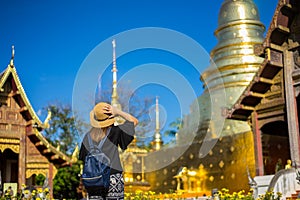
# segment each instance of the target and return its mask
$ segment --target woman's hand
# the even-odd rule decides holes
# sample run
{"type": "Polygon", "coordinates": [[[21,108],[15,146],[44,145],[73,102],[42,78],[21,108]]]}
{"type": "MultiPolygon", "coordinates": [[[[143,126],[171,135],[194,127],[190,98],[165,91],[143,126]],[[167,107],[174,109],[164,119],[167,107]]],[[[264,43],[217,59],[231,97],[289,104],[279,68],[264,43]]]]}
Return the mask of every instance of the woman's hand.
{"type": "Polygon", "coordinates": [[[107,114],[111,116],[108,118],[114,118],[112,117],[120,116],[129,121],[133,122],[135,126],[138,124],[138,120],[133,116],[132,115],[117,108],[112,106],[113,105],[107,104],[108,105],[104,106],[103,111],[106,115],[107,114]]]}
{"type": "Polygon", "coordinates": [[[116,114],[117,116],[120,110],[118,108],[114,107],[109,104],[106,104],[108,105],[104,106],[103,111],[104,113],[110,115],[110,118],[112,118],[116,116],[116,114]]]}

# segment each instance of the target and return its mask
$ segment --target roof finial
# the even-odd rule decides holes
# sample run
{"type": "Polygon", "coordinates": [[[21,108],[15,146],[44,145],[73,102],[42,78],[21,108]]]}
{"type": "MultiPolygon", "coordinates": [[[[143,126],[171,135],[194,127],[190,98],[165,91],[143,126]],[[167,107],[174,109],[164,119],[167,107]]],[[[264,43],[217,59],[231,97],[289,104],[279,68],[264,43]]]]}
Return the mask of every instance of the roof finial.
{"type": "Polygon", "coordinates": [[[50,109],[48,109],[48,113],[46,118],[43,124],[45,127],[46,128],[50,128],[50,126],[49,122],[51,119],[51,117],[52,113],[50,109]]]}
{"type": "Polygon", "coordinates": [[[13,67],[14,65],[14,56],[15,54],[14,45],[12,45],[12,54],[10,62],[10,66],[13,67]]]}

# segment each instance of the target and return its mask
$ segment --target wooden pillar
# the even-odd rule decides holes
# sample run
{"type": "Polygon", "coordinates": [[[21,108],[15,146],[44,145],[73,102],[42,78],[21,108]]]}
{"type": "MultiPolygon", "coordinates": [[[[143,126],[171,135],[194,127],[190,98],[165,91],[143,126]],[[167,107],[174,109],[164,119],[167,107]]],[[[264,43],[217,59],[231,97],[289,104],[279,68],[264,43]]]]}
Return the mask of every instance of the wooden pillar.
{"type": "Polygon", "coordinates": [[[54,171],[53,167],[54,167],[52,163],[49,163],[49,173],[48,180],[50,195],[50,199],[53,199],[53,184],[54,174],[53,170],[54,171]]]}
{"type": "Polygon", "coordinates": [[[292,75],[294,68],[295,62],[294,64],[293,52],[286,50],[285,50],[283,55],[284,57],[284,73],[285,95],[286,109],[288,126],[290,149],[291,159],[296,166],[299,167],[300,165],[300,151],[299,130],[298,123],[297,108],[297,104],[295,95],[294,90],[292,75]]]}
{"type": "Polygon", "coordinates": [[[26,132],[25,128],[24,128],[21,134],[20,139],[20,145],[18,161],[18,188],[21,189],[22,184],[26,184],[26,132]]]}
{"type": "Polygon", "coordinates": [[[257,176],[263,176],[264,174],[263,154],[262,147],[261,132],[259,128],[257,112],[255,111],[253,112],[252,113],[252,126],[254,137],[254,143],[255,157],[256,175],[257,176]]]}

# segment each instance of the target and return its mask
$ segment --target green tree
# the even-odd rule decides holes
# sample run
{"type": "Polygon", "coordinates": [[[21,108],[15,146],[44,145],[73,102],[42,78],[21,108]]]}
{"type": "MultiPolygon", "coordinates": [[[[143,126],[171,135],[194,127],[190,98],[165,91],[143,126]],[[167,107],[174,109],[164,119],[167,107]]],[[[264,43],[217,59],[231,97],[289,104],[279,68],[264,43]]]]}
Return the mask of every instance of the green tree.
{"type": "Polygon", "coordinates": [[[169,124],[169,128],[171,129],[169,129],[164,132],[164,136],[166,137],[170,137],[173,138],[170,143],[172,143],[174,140],[176,135],[180,128],[181,129],[183,125],[183,120],[181,118],[177,118],[177,119],[169,124]]]}
{"type": "Polygon", "coordinates": [[[44,109],[51,112],[51,118],[49,122],[50,127],[44,130],[44,136],[55,146],[60,146],[60,151],[68,155],[71,155],[75,148],[79,139],[79,134],[82,130],[82,128],[86,125],[80,120],[76,114],[72,113],[71,107],[68,105],[57,104],[57,105],[53,104],[48,106],[44,109]],[[76,124],[74,123],[76,119],[76,124]]]}
{"type": "Polygon", "coordinates": [[[71,165],[72,166],[59,168],[57,173],[53,181],[53,195],[55,199],[77,199],[77,189],[79,185],[80,181],[80,176],[79,178],[80,170],[80,163],[78,162],[73,164],[71,165]]]}
{"type": "Polygon", "coordinates": [[[43,184],[46,178],[44,175],[40,174],[38,174],[35,178],[35,184],[39,186],[43,186],[43,184]]]}
{"type": "MultiPolygon", "coordinates": [[[[55,146],[60,146],[60,151],[70,156],[74,150],[76,146],[80,136],[79,135],[82,131],[86,125],[84,123],[76,114],[77,113],[72,113],[71,107],[68,105],[64,105],[57,103],[59,104],[51,104],[44,108],[44,111],[51,111],[51,118],[48,123],[50,127],[44,130],[44,135],[50,143],[55,146]]],[[[66,166],[58,169],[57,173],[53,180],[53,194],[55,198],[76,199],[77,195],[77,191],[76,188],[78,187],[80,179],[79,176],[80,171],[80,167],[79,163],[74,163],[70,166],[66,166]]]]}

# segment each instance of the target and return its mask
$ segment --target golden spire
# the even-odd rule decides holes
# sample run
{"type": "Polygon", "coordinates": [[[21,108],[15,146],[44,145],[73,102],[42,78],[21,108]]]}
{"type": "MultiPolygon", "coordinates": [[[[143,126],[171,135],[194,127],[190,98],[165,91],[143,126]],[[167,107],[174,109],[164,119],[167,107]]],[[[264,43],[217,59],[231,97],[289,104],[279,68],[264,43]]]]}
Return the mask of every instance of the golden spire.
{"type": "Polygon", "coordinates": [[[156,95],[156,112],[155,110],[156,114],[156,127],[154,136],[153,147],[154,150],[158,150],[162,148],[161,147],[163,143],[163,141],[161,139],[160,129],[159,120],[159,107],[158,98],[156,95]]]}
{"type": "Polygon", "coordinates": [[[13,67],[14,65],[14,54],[15,56],[14,44],[12,47],[12,56],[10,62],[10,66],[13,67]]]}

